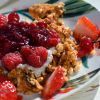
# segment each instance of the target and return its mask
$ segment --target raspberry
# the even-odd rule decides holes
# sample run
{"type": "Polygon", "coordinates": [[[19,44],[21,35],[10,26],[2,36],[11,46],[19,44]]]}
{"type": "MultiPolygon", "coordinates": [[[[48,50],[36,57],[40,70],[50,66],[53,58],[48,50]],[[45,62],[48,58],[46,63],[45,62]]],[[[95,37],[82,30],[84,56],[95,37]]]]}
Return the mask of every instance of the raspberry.
{"type": "Polygon", "coordinates": [[[1,14],[0,15],[0,28],[6,25],[7,23],[7,17],[1,14]]]}
{"type": "Polygon", "coordinates": [[[13,23],[19,22],[20,17],[19,16],[17,13],[13,12],[9,14],[8,17],[8,22],[13,23]]]}
{"type": "Polygon", "coordinates": [[[30,23],[29,23],[25,21],[20,22],[20,17],[17,13],[13,12],[8,15],[8,20],[4,15],[0,14],[0,44],[1,42],[0,47],[0,61],[4,55],[11,52],[20,51],[22,46],[28,45],[33,46],[42,46],[47,48],[54,47],[60,42],[60,38],[56,31],[49,29],[48,28],[46,23],[42,21],[33,23],[34,22],[30,23]]]}
{"type": "Polygon", "coordinates": [[[22,21],[21,23],[20,21],[18,27],[22,28],[21,29],[22,34],[26,33],[29,31],[30,24],[27,22],[22,21]],[[23,33],[23,32],[24,32],[25,33],[23,33]]]}
{"type": "Polygon", "coordinates": [[[80,51],[79,49],[78,55],[79,57],[83,57],[90,53],[94,48],[94,44],[92,42],[91,38],[90,38],[85,37],[81,38],[79,46],[80,46],[80,51]]]}
{"type": "Polygon", "coordinates": [[[48,52],[47,54],[47,49],[43,47],[36,47],[32,48],[31,46],[24,46],[23,48],[22,46],[21,52],[23,55],[28,64],[32,65],[34,67],[38,68],[42,66],[45,62],[47,60],[47,56],[48,52]]]}
{"type": "Polygon", "coordinates": [[[10,81],[3,79],[5,77],[0,76],[0,100],[9,100],[10,97],[10,100],[17,100],[17,95],[16,88],[10,81]],[[2,81],[1,82],[1,80],[2,80],[2,81]]]}
{"type": "Polygon", "coordinates": [[[80,47],[83,49],[87,49],[87,53],[89,51],[90,52],[93,48],[93,44],[91,38],[83,37],[80,42],[80,47]]]}
{"type": "Polygon", "coordinates": [[[47,24],[44,22],[38,22],[36,23],[37,25],[38,26],[42,28],[47,28],[47,24]]]}
{"type": "Polygon", "coordinates": [[[22,54],[26,59],[28,55],[32,54],[33,50],[32,51],[32,46],[26,45],[27,46],[22,46],[21,51],[22,54]]]}
{"type": "Polygon", "coordinates": [[[37,26],[33,23],[30,23],[30,29],[32,29],[36,27],[37,26]]]}
{"type": "Polygon", "coordinates": [[[5,55],[2,59],[2,64],[9,70],[11,70],[17,67],[18,64],[23,63],[23,60],[20,54],[21,53],[15,52],[17,53],[9,53],[5,55]]]}
{"type": "Polygon", "coordinates": [[[40,28],[34,28],[30,34],[34,43],[34,45],[39,46],[43,46],[47,48],[49,48],[57,45],[60,41],[59,35],[54,31],[44,28],[38,27],[40,28]],[[53,41],[54,41],[54,42],[53,43],[53,41]]]}
{"type": "Polygon", "coordinates": [[[46,48],[42,47],[36,47],[33,49],[33,53],[32,54],[28,56],[27,60],[29,64],[33,66],[38,68],[42,66],[45,62],[47,59],[47,52],[46,48]]]}

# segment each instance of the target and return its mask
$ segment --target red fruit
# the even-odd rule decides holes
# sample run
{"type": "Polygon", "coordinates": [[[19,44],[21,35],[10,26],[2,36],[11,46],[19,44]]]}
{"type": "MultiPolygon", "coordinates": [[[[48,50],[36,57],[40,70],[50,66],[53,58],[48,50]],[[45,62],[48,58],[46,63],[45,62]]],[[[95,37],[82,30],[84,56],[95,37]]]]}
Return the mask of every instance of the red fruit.
{"type": "Polygon", "coordinates": [[[93,50],[93,44],[91,38],[89,38],[83,37],[80,42],[80,46],[81,48],[85,48],[89,50],[90,52],[92,48],[93,50]]]}
{"type": "Polygon", "coordinates": [[[52,47],[57,45],[60,41],[60,39],[56,38],[52,38],[48,39],[48,44],[51,45],[52,45],[52,47]]]}
{"type": "Polygon", "coordinates": [[[9,80],[6,76],[2,75],[0,75],[0,83],[4,82],[5,81],[9,81],[9,80]]]}
{"type": "Polygon", "coordinates": [[[70,87],[66,88],[59,90],[59,93],[63,93],[61,94],[66,93],[67,93],[74,89],[73,87],[70,87]]]}
{"type": "Polygon", "coordinates": [[[17,67],[17,65],[23,63],[23,60],[20,54],[21,53],[9,53],[5,55],[2,59],[2,64],[9,70],[11,70],[17,67]]]}
{"type": "Polygon", "coordinates": [[[80,45],[80,49],[78,53],[78,57],[83,57],[90,53],[94,48],[94,44],[92,42],[91,38],[89,38],[83,37],[80,42],[79,47],[80,45]]]}
{"type": "Polygon", "coordinates": [[[17,95],[17,100],[23,100],[23,96],[21,95],[17,95]]]}
{"type": "Polygon", "coordinates": [[[31,55],[33,51],[32,46],[26,45],[24,46],[22,46],[21,51],[22,55],[26,58],[27,58],[27,56],[31,55]]]}
{"type": "Polygon", "coordinates": [[[96,40],[97,39],[99,34],[99,30],[93,22],[85,16],[83,16],[79,18],[75,26],[74,33],[74,37],[75,35],[76,40],[82,40],[80,39],[84,36],[91,38],[92,40],[96,40]]]}
{"type": "Polygon", "coordinates": [[[21,52],[28,64],[32,65],[33,67],[37,67],[37,68],[42,66],[45,62],[47,59],[47,54],[48,56],[47,49],[43,47],[34,47],[34,48],[31,46],[25,45],[27,46],[23,46],[21,49],[21,52]]]}
{"type": "Polygon", "coordinates": [[[47,24],[44,22],[29,23],[25,21],[21,22],[18,20],[20,20],[19,16],[20,17],[17,13],[13,12],[8,15],[8,22],[7,19],[5,16],[0,14],[0,61],[4,55],[11,52],[20,51],[21,47],[25,45],[38,46],[42,46],[47,48],[54,47],[60,42],[60,38],[56,31],[53,31],[47,28],[47,24]]]}
{"type": "Polygon", "coordinates": [[[42,91],[43,98],[48,99],[52,97],[57,91],[58,90],[62,87],[65,81],[64,69],[60,66],[59,65],[51,75],[47,81],[45,86],[43,92],[42,91]]]}
{"type": "Polygon", "coordinates": [[[36,25],[34,23],[30,23],[30,29],[36,28],[36,25]]]}
{"type": "Polygon", "coordinates": [[[28,57],[27,55],[27,62],[34,67],[38,68],[42,66],[45,62],[47,59],[47,57],[48,53],[46,48],[42,47],[35,47],[34,49],[33,47],[33,51],[31,55],[30,53],[28,57]]]}
{"type": "Polygon", "coordinates": [[[8,17],[8,21],[12,23],[13,22],[14,23],[19,22],[20,17],[19,16],[17,13],[13,12],[9,14],[8,17]]]}
{"type": "Polygon", "coordinates": [[[33,25],[28,23],[29,22],[21,21],[23,22],[19,22],[19,26],[17,26],[21,28],[21,32],[23,35],[27,35],[25,33],[29,34],[27,33],[31,30],[29,29],[33,27],[33,25]]]}
{"type": "MultiPolygon", "coordinates": [[[[1,81],[0,82],[0,100],[10,100],[8,99],[13,100],[17,100],[17,96],[16,87],[9,81],[4,79],[5,80],[1,81]]],[[[3,78],[4,77],[0,76],[0,80],[2,80],[3,78]]]]}
{"type": "Polygon", "coordinates": [[[38,26],[42,28],[47,28],[47,24],[44,22],[38,22],[36,23],[37,25],[38,26]]]}
{"type": "Polygon", "coordinates": [[[0,28],[6,25],[7,23],[7,17],[1,14],[0,15],[0,28]]]}
{"type": "Polygon", "coordinates": [[[78,57],[82,58],[83,57],[87,55],[87,54],[86,50],[79,50],[77,56],[78,54],[78,57]]]}
{"type": "Polygon", "coordinates": [[[31,38],[32,36],[32,40],[35,46],[42,46],[48,48],[55,46],[58,44],[60,39],[58,33],[54,31],[50,30],[46,28],[37,27],[35,28],[32,30],[31,29],[30,36],[31,38]],[[54,42],[53,43],[53,41],[54,41],[54,42]]]}

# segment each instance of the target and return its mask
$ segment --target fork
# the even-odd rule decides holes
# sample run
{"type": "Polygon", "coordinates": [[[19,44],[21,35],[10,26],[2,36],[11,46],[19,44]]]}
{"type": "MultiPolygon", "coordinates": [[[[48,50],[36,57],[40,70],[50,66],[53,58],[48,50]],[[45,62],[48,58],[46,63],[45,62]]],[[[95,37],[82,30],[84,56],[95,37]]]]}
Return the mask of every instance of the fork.
{"type": "Polygon", "coordinates": [[[70,80],[64,84],[63,88],[74,87],[74,88],[85,83],[91,78],[95,75],[96,75],[96,72],[97,74],[100,70],[100,68],[98,68],[86,74],[75,79],[70,80]]]}

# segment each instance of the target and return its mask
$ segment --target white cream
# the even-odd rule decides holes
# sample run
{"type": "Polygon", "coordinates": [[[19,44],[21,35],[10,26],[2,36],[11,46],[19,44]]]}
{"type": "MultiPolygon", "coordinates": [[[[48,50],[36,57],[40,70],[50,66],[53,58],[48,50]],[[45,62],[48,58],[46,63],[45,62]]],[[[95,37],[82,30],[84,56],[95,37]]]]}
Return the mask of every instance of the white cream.
{"type": "Polygon", "coordinates": [[[52,54],[55,48],[50,48],[48,51],[48,56],[46,61],[40,68],[36,68],[33,66],[31,66],[27,64],[20,64],[16,67],[19,68],[23,68],[21,69],[26,68],[28,68],[26,69],[32,70],[37,77],[41,75],[42,72],[44,72],[46,67],[52,62],[53,58],[52,54]]]}

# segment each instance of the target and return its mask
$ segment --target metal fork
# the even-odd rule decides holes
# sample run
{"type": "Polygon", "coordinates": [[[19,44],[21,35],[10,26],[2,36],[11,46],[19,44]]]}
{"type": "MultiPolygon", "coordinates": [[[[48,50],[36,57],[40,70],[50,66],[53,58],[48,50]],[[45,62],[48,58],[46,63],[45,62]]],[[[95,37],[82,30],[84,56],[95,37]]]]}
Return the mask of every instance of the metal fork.
{"type": "Polygon", "coordinates": [[[86,74],[75,79],[70,80],[64,84],[63,88],[71,87],[75,87],[74,88],[85,83],[86,82],[95,75],[96,75],[96,72],[97,74],[100,70],[100,68],[97,68],[97,69],[90,72],[86,74]]]}

